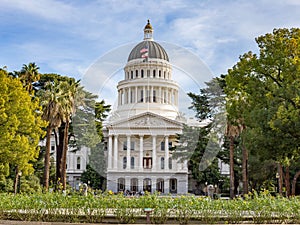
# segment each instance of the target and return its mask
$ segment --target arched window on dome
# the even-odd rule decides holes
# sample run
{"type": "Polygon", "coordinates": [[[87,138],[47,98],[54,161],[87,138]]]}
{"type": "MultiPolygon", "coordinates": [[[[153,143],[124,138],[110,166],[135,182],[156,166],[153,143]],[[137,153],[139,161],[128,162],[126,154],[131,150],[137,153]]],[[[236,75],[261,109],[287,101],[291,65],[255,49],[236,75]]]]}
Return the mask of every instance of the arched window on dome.
{"type": "Polygon", "coordinates": [[[164,71],[164,80],[166,77],[166,71],[164,71]]]}
{"type": "Polygon", "coordinates": [[[159,70],[159,77],[161,77],[161,70],[159,70]]]}
{"type": "Polygon", "coordinates": [[[156,75],[156,70],[154,68],[153,72],[153,76],[155,79],[156,75]]]}
{"type": "Polygon", "coordinates": [[[136,70],[136,77],[138,77],[138,70],[136,70]]]}
{"type": "Polygon", "coordinates": [[[133,71],[131,71],[131,80],[133,77],[133,71]]]}
{"type": "Polygon", "coordinates": [[[145,77],[144,76],[144,70],[142,68],[141,73],[141,78],[145,77]]]}

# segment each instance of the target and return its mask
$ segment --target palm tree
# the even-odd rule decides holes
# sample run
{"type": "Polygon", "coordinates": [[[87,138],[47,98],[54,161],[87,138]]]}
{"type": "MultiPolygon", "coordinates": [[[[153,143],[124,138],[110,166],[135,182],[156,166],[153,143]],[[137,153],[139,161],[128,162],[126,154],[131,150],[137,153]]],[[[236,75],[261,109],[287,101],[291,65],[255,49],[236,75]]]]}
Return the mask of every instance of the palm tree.
{"type": "Polygon", "coordinates": [[[69,141],[69,137],[68,133],[69,133],[70,122],[72,117],[75,113],[76,111],[76,107],[79,105],[83,105],[83,96],[81,95],[82,91],[82,87],[79,85],[79,81],[75,82],[74,80],[70,80],[68,81],[64,81],[60,83],[60,90],[61,88],[63,94],[60,99],[61,107],[61,119],[64,124],[64,129],[63,146],[62,153],[60,161],[60,172],[61,178],[60,178],[63,186],[63,190],[65,190],[66,186],[66,161],[69,141]]]}
{"type": "Polygon", "coordinates": [[[44,167],[43,184],[45,189],[48,190],[49,186],[49,176],[50,166],[51,136],[53,129],[60,127],[61,123],[61,108],[60,99],[62,94],[58,82],[54,81],[52,82],[47,82],[44,89],[41,89],[38,93],[39,98],[40,96],[40,103],[42,107],[43,113],[42,118],[46,121],[48,122],[46,137],[46,150],[44,163],[44,167]]]}
{"type": "Polygon", "coordinates": [[[24,64],[21,70],[18,74],[21,81],[23,85],[28,92],[31,92],[33,89],[33,83],[39,80],[40,79],[40,75],[38,71],[39,69],[39,67],[33,62],[32,64],[32,62],[28,64],[29,65],[24,64]]]}

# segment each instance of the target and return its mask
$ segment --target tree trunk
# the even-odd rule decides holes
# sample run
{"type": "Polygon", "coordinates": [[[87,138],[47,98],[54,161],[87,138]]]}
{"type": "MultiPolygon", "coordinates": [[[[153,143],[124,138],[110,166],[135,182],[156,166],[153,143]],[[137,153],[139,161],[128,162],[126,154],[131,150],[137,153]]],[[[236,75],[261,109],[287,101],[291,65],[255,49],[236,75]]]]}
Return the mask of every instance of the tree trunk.
{"type": "Polygon", "coordinates": [[[44,162],[44,169],[43,180],[43,184],[45,191],[48,191],[49,187],[49,178],[50,164],[50,160],[51,142],[51,135],[52,129],[49,125],[47,128],[46,141],[46,148],[44,162]]]}
{"type": "Polygon", "coordinates": [[[295,196],[296,190],[296,186],[297,180],[300,175],[300,171],[298,171],[295,175],[293,179],[292,186],[292,196],[295,196]]]}
{"type": "Polygon", "coordinates": [[[290,195],[290,175],[289,166],[286,166],[284,179],[285,183],[286,191],[286,197],[289,197],[290,195]]]}
{"type": "Polygon", "coordinates": [[[56,172],[56,190],[58,190],[60,189],[60,185],[62,181],[61,182],[62,174],[62,169],[61,165],[62,157],[63,148],[64,134],[64,126],[65,128],[64,122],[58,129],[58,138],[56,137],[56,172]]]}
{"type": "Polygon", "coordinates": [[[243,195],[248,194],[248,151],[247,149],[243,144],[242,149],[242,153],[243,157],[242,162],[242,172],[243,188],[243,195]]]}
{"type": "Polygon", "coordinates": [[[15,173],[14,188],[14,194],[16,195],[18,190],[18,186],[19,176],[19,172],[18,165],[15,169],[15,173]]]}
{"type": "Polygon", "coordinates": [[[63,187],[63,190],[67,189],[66,188],[66,160],[68,148],[68,138],[69,124],[69,120],[67,119],[65,124],[64,135],[64,139],[62,155],[61,162],[61,179],[63,187]]]}
{"type": "Polygon", "coordinates": [[[233,187],[235,187],[234,183],[235,185],[234,178],[234,137],[232,136],[229,137],[230,141],[230,198],[233,199],[234,197],[234,192],[235,188],[233,187]]]}
{"type": "Polygon", "coordinates": [[[283,189],[283,171],[282,166],[279,162],[278,167],[278,175],[279,173],[278,184],[279,194],[282,195],[283,189]]]}

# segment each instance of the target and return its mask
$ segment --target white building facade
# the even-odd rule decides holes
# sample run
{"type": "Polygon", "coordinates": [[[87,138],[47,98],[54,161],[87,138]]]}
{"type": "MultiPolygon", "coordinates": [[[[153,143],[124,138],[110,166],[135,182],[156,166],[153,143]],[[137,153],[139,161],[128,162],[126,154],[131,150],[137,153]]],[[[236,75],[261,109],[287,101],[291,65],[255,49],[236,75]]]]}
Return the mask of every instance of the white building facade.
{"type": "Polygon", "coordinates": [[[124,79],[119,82],[117,86],[118,94],[118,105],[116,109],[104,129],[104,133],[107,140],[107,190],[118,192],[129,190],[135,192],[142,191],[180,194],[185,194],[188,190],[188,173],[187,162],[179,163],[176,159],[172,159],[172,154],[169,148],[174,147],[176,139],[176,134],[181,134],[183,125],[179,119],[178,102],[178,84],[172,78],[172,68],[167,54],[163,47],[153,40],[153,30],[149,20],[144,29],[144,40],[135,46],[129,54],[128,61],[124,69],[124,79]]]}

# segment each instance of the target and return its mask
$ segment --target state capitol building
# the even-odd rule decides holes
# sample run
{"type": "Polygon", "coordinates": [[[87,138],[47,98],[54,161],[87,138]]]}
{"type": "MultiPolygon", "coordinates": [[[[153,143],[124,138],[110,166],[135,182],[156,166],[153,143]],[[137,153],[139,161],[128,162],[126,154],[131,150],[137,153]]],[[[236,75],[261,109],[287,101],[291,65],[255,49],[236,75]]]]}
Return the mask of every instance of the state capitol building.
{"type": "Polygon", "coordinates": [[[118,106],[104,128],[104,134],[107,140],[107,190],[118,192],[127,190],[132,191],[147,191],[152,193],[156,191],[163,193],[171,193],[184,194],[188,192],[188,173],[187,162],[180,163],[173,159],[169,149],[175,144],[176,134],[182,133],[183,123],[179,121],[178,100],[178,84],[172,78],[172,69],[167,52],[160,44],[154,41],[153,36],[153,29],[149,19],[144,29],[144,40],[136,45],[129,54],[127,63],[124,68],[124,79],[120,81],[117,86],[118,100],[118,106]]]}

